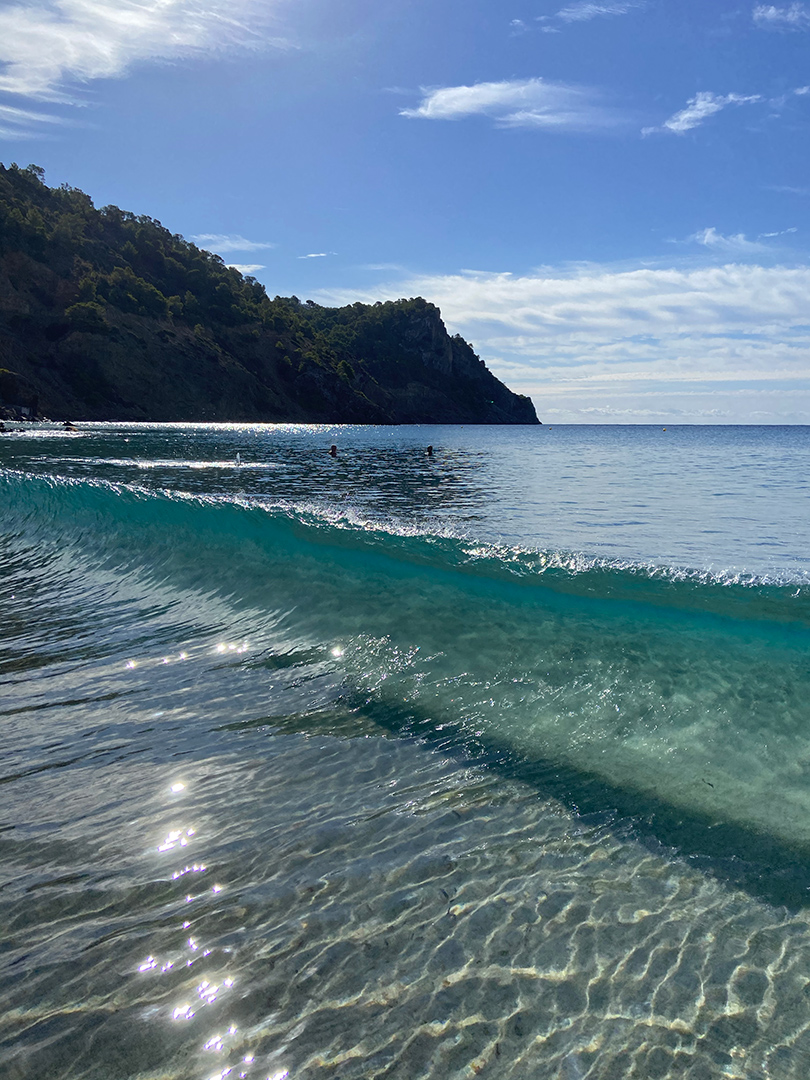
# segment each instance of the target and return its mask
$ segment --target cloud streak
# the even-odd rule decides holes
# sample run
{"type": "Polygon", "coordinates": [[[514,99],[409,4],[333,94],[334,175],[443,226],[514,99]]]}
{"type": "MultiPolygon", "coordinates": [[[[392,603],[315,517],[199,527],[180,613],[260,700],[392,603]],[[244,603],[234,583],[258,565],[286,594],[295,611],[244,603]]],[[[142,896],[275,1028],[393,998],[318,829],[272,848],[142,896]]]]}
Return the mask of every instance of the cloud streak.
{"type": "Polygon", "coordinates": [[[32,3],[11,4],[0,9],[0,90],[44,101],[78,102],[77,87],[96,79],[123,77],[136,62],[169,60],[236,48],[287,47],[287,43],[271,34],[271,17],[281,0],[39,0],[32,3]]]}
{"type": "Polygon", "coordinates": [[[226,253],[255,251],[276,248],[276,243],[252,241],[237,234],[198,234],[190,237],[193,242],[204,249],[214,251],[220,254],[226,253]]]}
{"type": "Polygon", "coordinates": [[[679,134],[683,134],[699,126],[707,119],[729,106],[755,103],[762,100],[761,95],[742,95],[734,93],[719,95],[703,90],[689,100],[685,108],[675,113],[659,127],[644,128],[642,134],[647,135],[659,132],[679,134]]]}
{"type": "Polygon", "coordinates": [[[0,105],[0,137],[11,139],[25,139],[43,135],[43,125],[57,125],[70,124],[70,121],[58,116],[42,113],[7,105],[0,105]]]}
{"type": "Polygon", "coordinates": [[[557,12],[556,17],[564,22],[584,22],[600,17],[608,17],[624,15],[635,9],[641,8],[645,5],[637,0],[614,0],[614,2],[591,2],[586,0],[582,2],[571,4],[557,12]]]}
{"type": "Polygon", "coordinates": [[[401,110],[400,115],[415,119],[456,121],[478,116],[488,117],[501,127],[522,127],[555,131],[588,130],[615,126],[623,122],[623,118],[617,111],[606,108],[599,101],[597,92],[589,88],[553,82],[537,77],[528,79],[491,82],[423,90],[423,100],[414,108],[401,110]]]}
{"type": "Polygon", "coordinates": [[[236,270],[244,276],[252,275],[256,272],[265,268],[265,264],[246,264],[232,263],[228,264],[228,267],[236,270]]]}
{"type": "MultiPolygon", "coordinates": [[[[745,235],[741,233],[728,236],[722,234],[714,227],[707,227],[687,237],[686,243],[696,243],[710,249],[732,255],[741,255],[761,253],[767,250],[766,245],[747,239],[745,235]]],[[[783,234],[775,232],[762,235],[766,237],[774,237],[783,234]]]]}
{"type": "MultiPolygon", "coordinates": [[[[579,0],[579,2],[568,4],[553,15],[537,16],[535,21],[541,24],[540,29],[546,33],[561,33],[559,26],[554,24],[568,24],[583,23],[598,18],[622,16],[634,10],[638,10],[646,6],[646,0],[605,0],[594,2],[590,0],[579,0]]],[[[513,24],[521,20],[513,20],[513,24]]],[[[524,30],[525,24],[521,24],[524,30]]]]}

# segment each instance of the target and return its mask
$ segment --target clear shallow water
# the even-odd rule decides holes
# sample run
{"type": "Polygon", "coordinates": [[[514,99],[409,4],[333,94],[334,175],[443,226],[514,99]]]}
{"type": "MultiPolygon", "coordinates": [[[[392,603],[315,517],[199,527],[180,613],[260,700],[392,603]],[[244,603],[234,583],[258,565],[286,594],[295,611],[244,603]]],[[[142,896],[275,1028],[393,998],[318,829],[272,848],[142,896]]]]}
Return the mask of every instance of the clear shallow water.
{"type": "Polygon", "coordinates": [[[15,1077],[564,1077],[806,1077],[810,1041],[810,801],[808,429],[692,428],[249,428],[84,425],[75,436],[44,427],[0,438],[3,759],[0,810],[2,964],[0,1053],[4,1074],[15,1077]]]}

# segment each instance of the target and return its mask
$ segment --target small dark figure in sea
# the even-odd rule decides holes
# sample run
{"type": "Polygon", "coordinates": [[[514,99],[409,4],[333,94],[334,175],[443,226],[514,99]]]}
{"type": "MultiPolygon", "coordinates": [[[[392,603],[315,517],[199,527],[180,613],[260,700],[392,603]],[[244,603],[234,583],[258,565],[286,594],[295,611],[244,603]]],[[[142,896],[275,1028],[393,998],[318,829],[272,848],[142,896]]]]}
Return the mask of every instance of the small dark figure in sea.
{"type": "Polygon", "coordinates": [[[432,457],[433,453],[433,447],[432,445],[428,445],[427,450],[427,455],[432,457]]]}
{"type": "Polygon", "coordinates": [[[330,448],[329,453],[333,458],[337,457],[337,447],[334,443],[330,448]]]}
{"type": "Polygon", "coordinates": [[[6,430],[5,424],[1,421],[0,422],[0,433],[6,433],[7,428],[6,430]]]}
{"type": "Polygon", "coordinates": [[[74,431],[78,429],[67,419],[63,424],[63,429],[74,431]]]}

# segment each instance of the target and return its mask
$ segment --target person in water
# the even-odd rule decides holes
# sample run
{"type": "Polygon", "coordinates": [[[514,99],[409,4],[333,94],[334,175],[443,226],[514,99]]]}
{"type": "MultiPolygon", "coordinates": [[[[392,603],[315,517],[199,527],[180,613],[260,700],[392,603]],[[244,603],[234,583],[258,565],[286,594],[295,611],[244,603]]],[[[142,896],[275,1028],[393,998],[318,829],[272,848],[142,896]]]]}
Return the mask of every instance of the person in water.
{"type": "Polygon", "coordinates": [[[432,445],[428,445],[427,450],[427,455],[432,457],[433,453],[433,447],[432,445]]]}
{"type": "Polygon", "coordinates": [[[337,447],[334,443],[330,448],[329,453],[333,458],[337,457],[337,447]]]}

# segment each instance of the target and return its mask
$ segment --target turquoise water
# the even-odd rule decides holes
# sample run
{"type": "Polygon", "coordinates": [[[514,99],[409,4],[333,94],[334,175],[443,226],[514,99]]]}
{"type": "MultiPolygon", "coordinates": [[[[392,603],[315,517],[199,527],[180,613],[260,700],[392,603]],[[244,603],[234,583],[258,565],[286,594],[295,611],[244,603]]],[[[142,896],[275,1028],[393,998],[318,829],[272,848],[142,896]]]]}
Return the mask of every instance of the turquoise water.
{"type": "Polygon", "coordinates": [[[810,511],[810,428],[377,428],[86,424],[74,435],[44,424],[0,437],[3,764],[0,787],[1,1064],[8,1077],[200,1078],[429,1077],[806,1077],[810,1056],[810,511]]]}

